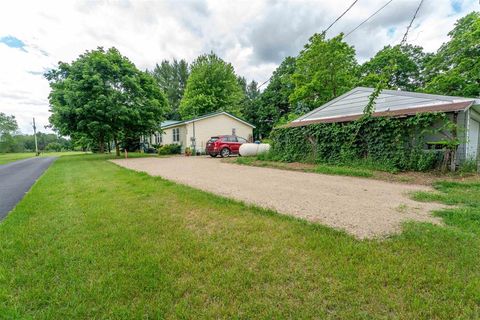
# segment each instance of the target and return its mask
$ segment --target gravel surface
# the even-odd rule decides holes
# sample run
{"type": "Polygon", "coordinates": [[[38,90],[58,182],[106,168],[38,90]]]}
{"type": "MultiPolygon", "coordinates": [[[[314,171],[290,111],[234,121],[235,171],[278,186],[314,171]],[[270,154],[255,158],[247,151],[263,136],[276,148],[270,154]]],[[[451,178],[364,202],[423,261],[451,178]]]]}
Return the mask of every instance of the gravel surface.
{"type": "Polygon", "coordinates": [[[418,191],[428,191],[433,189],[424,186],[393,183],[371,179],[317,174],[223,163],[218,159],[203,157],[172,157],[170,158],[144,158],[112,160],[116,164],[131,169],[144,172],[210,192],[274,210],[281,213],[295,216],[343,230],[361,239],[381,237],[400,232],[402,222],[410,220],[440,224],[442,219],[431,216],[430,211],[443,208],[441,204],[416,202],[407,197],[409,192],[418,191]]]}

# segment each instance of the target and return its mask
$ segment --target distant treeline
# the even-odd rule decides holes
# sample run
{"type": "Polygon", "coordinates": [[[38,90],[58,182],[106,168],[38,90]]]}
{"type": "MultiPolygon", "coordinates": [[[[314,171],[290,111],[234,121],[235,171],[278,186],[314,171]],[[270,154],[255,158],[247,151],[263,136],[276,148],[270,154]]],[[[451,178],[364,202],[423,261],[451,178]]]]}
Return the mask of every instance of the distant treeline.
{"type": "MultiPolygon", "coordinates": [[[[13,152],[35,152],[35,146],[34,135],[22,134],[11,136],[6,137],[0,143],[0,153],[13,152]]],[[[38,150],[41,152],[56,151],[68,151],[74,149],[71,141],[63,137],[59,137],[55,134],[49,134],[38,132],[37,135],[38,150]]]]}

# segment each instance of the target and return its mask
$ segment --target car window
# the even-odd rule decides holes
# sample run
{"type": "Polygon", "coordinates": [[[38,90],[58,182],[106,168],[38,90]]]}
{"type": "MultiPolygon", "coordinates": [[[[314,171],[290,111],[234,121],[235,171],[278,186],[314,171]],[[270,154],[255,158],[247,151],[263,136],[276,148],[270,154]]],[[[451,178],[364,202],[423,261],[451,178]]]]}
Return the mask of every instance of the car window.
{"type": "Polygon", "coordinates": [[[209,141],[208,142],[212,143],[218,140],[220,138],[218,137],[211,137],[209,141]]]}
{"type": "Polygon", "coordinates": [[[237,142],[237,138],[234,136],[229,136],[227,141],[230,142],[237,142]]]}
{"type": "Polygon", "coordinates": [[[237,137],[237,141],[240,143],[246,143],[247,141],[247,140],[241,137],[237,137]]]}

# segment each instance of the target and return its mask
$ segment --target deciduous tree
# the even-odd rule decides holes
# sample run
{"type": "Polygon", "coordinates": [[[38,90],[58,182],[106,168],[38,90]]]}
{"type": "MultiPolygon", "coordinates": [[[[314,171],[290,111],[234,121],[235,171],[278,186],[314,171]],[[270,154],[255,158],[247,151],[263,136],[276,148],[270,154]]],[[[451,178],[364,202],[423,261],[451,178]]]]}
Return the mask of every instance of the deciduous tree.
{"type": "Polygon", "coordinates": [[[399,89],[409,91],[414,91],[424,86],[423,73],[425,63],[431,55],[424,53],[422,47],[405,44],[407,45],[387,46],[378,52],[368,61],[363,64],[360,69],[361,73],[361,79],[359,84],[363,86],[376,87],[379,81],[384,77],[383,73],[388,72],[388,80],[385,85],[387,89],[399,89]]]}
{"type": "Polygon", "coordinates": [[[458,20],[453,30],[449,33],[450,41],[443,44],[435,55],[428,63],[426,67],[426,73],[427,81],[425,91],[434,93],[470,97],[476,97],[480,96],[480,12],[473,12],[458,20]]]}
{"type": "Polygon", "coordinates": [[[244,94],[238,81],[232,65],[224,61],[213,53],[198,56],[191,66],[191,72],[187,82],[185,92],[180,105],[180,113],[184,119],[192,118],[207,113],[219,111],[225,111],[237,115],[241,115],[241,105],[244,98],[244,94]]]}
{"type": "Polygon", "coordinates": [[[343,33],[331,39],[326,39],[325,34],[314,34],[296,59],[296,68],[292,78],[295,85],[295,89],[290,97],[290,102],[302,104],[309,110],[316,108],[353,88],[358,81],[358,65],[355,56],[355,52],[354,48],[343,41],[343,33]]]}
{"type": "Polygon", "coordinates": [[[133,134],[139,135],[153,132],[168,110],[168,104],[161,90],[153,77],[147,73],[139,70],[115,48],[107,49],[100,48],[96,50],[88,51],[71,63],[60,62],[58,68],[51,70],[45,75],[50,83],[51,91],[49,98],[52,114],[49,120],[62,135],[75,135],[84,136],[94,141],[98,144],[100,152],[104,152],[104,144],[113,138],[118,156],[120,141],[133,134]]]}

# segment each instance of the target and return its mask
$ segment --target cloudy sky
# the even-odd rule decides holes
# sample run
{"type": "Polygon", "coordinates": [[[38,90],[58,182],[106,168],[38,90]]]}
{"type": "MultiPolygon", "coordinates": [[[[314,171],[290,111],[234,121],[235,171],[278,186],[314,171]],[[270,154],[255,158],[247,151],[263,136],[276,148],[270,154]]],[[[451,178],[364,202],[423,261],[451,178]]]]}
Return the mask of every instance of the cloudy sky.
{"type": "MultiPolygon", "coordinates": [[[[296,55],[313,33],[322,31],[351,4],[354,0],[293,0],[289,1],[263,0],[236,1],[232,0],[168,0],[146,1],[137,0],[93,1],[6,0],[0,2],[0,112],[15,115],[22,132],[31,133],[31,118],[35,116],[39,127],[48,125],[48,103],[49,85],[42,75],[47,70],[55,67],[58,61],[70,62],[87,49],[115,46],[141,69],[151,68],[163,59],[181,58],[191,61],[198,55],[212,50],[234,66],[237,73],[250,80],[265,81],[285,56],[296,55]]],[[[363,62],[386,44],[398,44],[420,0],[393,0],[383,11],[347,38],[347,42],[355,46],[359,61],[363,62]]],[[[424,47],[426,51],[434,51],[444,42],[448,40],[447,34],[457,19],[474,10],[480,10],[478,0],[425,0],[410,33],[407,41],[424,47]]],[[[327,36],[331,37],[341,32],[347,33],[389,0],[359,0],[351,10],[329,30],[327,36]]]]}

